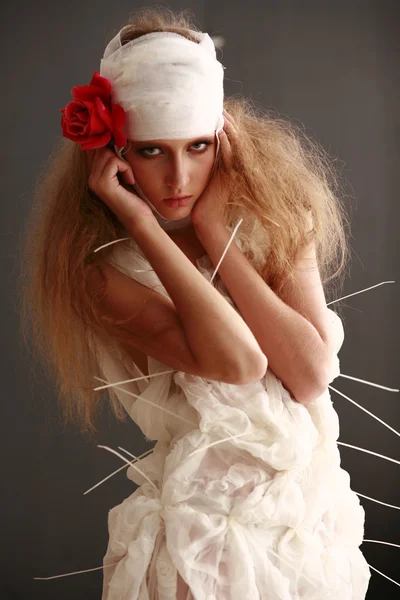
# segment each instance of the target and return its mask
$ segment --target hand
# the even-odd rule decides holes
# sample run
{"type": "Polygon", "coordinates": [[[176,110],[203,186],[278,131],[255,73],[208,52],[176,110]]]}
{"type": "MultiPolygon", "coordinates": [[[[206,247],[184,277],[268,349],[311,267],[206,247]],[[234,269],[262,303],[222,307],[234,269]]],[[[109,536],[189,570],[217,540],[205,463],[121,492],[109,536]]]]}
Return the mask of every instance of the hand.
{"type": "Polygon", "coordinates": [[[141,220],[146,219],[146,223],[150,218],[157,222],[149,206],[140,198],[135,194],[127,189],[124,185],[134,185],[135,181],[133,173],[129,163],[121,159],[108,147],[103,147],[95,150],[91,150],[85,151],[87,158],[90,173],[88,183],[91,190],[106,204],[128,231],[141,220]]]}
{"type": "Polygon", "coordinates": [[[220,147],[220,155],[216,160],[215,170],[208,184],[196,203],[192,211],[192,221],[195,227],[223,222],[224,209],[234,184],[233,153],[233,149],[238,142],[238,131],[233,117],[224,110],[224,125],[223,130],[219,133],[220,147]]]}

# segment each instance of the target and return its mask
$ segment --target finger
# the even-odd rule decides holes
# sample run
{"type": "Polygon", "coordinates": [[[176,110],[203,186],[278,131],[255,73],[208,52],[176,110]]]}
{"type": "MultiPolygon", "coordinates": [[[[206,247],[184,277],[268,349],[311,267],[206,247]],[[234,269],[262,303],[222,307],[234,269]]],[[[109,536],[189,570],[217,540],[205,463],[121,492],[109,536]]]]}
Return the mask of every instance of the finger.
{"type": "Polygon", "coordinates": [[[222,129],[219,135],[222,159],[224,164],[226,168],[230,168],[232,164],[232,149],[227,135],[225,131],[222,129]]]}
{"type": "Polygon", "coordinates": [[[227,122],[228,126],[230,126],[234,129],[238,128],[237,127],[234,119],[224,108],[223,111],[224,120],[227,122]]]}
{"type": "Polygon", "coordinates": [[[238,132],[234,125],[226,118],[224,118],[224,129],[226,132],[229,138],[234,139],[238,138],[238,132]]]}
{"type": "Polygon", "coordinates": [[[101,156],[100,149],[95,149],[93,150],[89,150],[85,151],[88,157],[89,175],[92,180],[95,176],[97,176],[99,168],[99,165],[101,161],[101,156]]]}
{"type": "Polygon", "coordinates": [[[104,149],[96,149],[93,155],[93,159],[88,181],[90,189],[101,196],[101,191],[104,186],[104,182],[108,182],[109,178],[116,175],[117,171],[113,162],[110,158],[106,156],[106,163],[104,160],[104,153],[100,150],[104,149]],[[112,174],[110,169],[115,170],[112,174]]]}
{"type": "Polygon", "coordinates": [[[120,159],[115,155],[110,158],[108,162],[105,164],[103,172],[101,176],[107,181],[112,179],[115,177],[117,178],[119,183],[123,185],[124,183],[130,185],[135,185],[135,179],[132,168],[128,162],[124,160],[120,159]]]}
{"type": "Polygon", "coordinates": [[[116,167],[114,161],[123,163],[111,149],[106,147],[102,147],[95,150],[91,169],[91,173],[92,179],[99,179],[104,176],[104,171],[111,162],[116,170],[116,167]]]}
{"type": "Polygon", "coordinates": [[[121,159],[113,152],[106,154],[104,161],[104,157],[99,166],[97,172],[99,178],[104,178],[106,181],[121,174],[124,179],[128,177],[127,183],[134,184],[134,179],[132,170],[129,164],[125,161],[121,159]]]}
{"type": "Polygon", "coordinates": [[[104,171],[104,167],[108,162],[108,161],[114,158],[118,159],[116,153],[108,147],[97,148],[94,152],[94,156],[93,161],[92,168],[100,172],[104,171]]]}
{"type": "Polygon", "coordinates": [[[120,172],[123,179],[127,184],[133,185],[135,184],[135,180],[133,172],[131,166],[127,163],[123,163],[125,164],[120,167],[119,168],[119,172],[120,172]]]}

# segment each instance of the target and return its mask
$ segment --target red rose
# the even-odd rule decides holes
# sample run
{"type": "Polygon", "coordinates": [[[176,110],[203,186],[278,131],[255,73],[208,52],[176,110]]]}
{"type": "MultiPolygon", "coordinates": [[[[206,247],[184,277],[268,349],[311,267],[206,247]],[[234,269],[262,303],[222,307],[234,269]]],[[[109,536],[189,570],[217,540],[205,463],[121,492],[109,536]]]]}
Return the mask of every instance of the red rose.
{"type": "Polygon", "coordinates": [[[120,105],[111,103],[111,82],[103,76],[102,78],[96,70],[89,85],[83,86],[73,86],[72,91],[73,101],[69,102],[64,109],[59,109],[62,114],[61,124],[63,132],[63,136],[81,145],[83,150],[99,148],[108,144],[112,137],[115,144],[121,147],[126,144],[126,137],[121,131],[125,118],[125,111],[120,105]]]}

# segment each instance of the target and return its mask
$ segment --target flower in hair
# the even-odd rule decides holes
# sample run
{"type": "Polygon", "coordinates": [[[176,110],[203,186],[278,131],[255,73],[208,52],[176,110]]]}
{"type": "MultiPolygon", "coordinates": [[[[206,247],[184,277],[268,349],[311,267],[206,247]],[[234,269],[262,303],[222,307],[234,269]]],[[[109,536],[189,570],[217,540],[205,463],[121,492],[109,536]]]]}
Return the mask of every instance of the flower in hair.
{"type": "Polygon", "coordinates": [[[126,137],[121,130],[125,120],[125,112],[121,105],[112,103],[111,98],[111,83],[109,79],[102,77],[96,70],[89,85],[72,87],[72,94],[73,100],[67,104],[65,108],[59,110],[62,114],[61,125],[63,132],[63,136],[81,145],[83,150],[89,150],[105,146],[111,141],[121,148],[126,142],[126,137]]]}

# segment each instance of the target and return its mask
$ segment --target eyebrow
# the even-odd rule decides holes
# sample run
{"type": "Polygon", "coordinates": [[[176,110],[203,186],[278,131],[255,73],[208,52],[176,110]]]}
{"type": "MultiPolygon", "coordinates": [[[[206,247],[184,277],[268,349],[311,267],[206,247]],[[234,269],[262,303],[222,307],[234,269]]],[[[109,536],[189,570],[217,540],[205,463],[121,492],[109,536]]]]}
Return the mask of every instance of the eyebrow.
{"type": "MultiPolygon", "coordinates": [[[[155,140],[156,141],[135,141],[131,140],[131,144],[137,147],[142,148],[165,147],[169,147],[168,142],[163,142],[155,140]]],[[[214,141],[214,135],[203,135],[205,136],[200,136],[190,139],[188,145],[201,141],[214,141]]]]}

